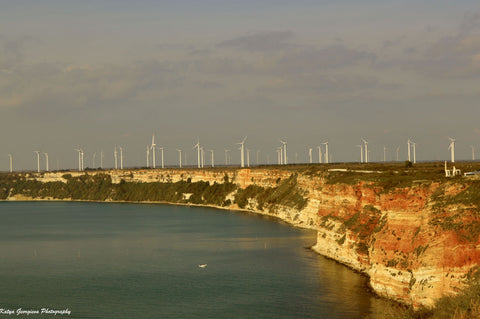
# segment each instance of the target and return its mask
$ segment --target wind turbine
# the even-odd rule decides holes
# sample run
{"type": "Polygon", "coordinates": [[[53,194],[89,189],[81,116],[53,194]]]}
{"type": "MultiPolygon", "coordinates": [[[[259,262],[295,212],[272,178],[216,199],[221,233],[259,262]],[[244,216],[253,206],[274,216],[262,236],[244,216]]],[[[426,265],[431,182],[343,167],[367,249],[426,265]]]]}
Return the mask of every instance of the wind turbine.
{"type": "Polygon", "coordinates": [[[472,151],[472,161],[475,161],[475,152],[474,145],[469,146],[471,147],[472,151]]]}
{"type": "Polygon", "coordinates": [[[199,138],[197,141],[197,144],[194,145],[193,149],[197,148],[197,165],[199,169],[201,166],[201,159],[200,155],[201,151],[200,149],[201,149],[199,142],[199,138]]]}
{"type": "Polygon", "coordinates": [[[10,161],[10,173],[14,172],[13,171],[13,156],[12,154],[8,154],[10,161]]]}
{"type": "Polygon", "coordinates": [[[33,152],[37,154],[37,172],[40,172],[40,151],[35,151],[33,152]]]}
{"type": "Polygon", "coordinates": [[[363,163],[363,146],[361,145],[356,145],[356,147],[359,147],[361,152],[360,163],[363,163]]]}
{"type": "Polygon", "coordinates": [[[451,162],[454,163],[455,161],[454,147],[455,145],[455,139],[453,138],[448,137],[450,141],[450,144],[448,148],[449,149],[451,150],[451,162]]]}
{"type": "Polygon", "coordinates": [[[309,162],[311,165],[313,161],[312,154],[312,148],[309,148],[309,162]]]}
{"type": "Polygon", "coordinates": [[[328,142],[326,142],[321,144],[324,144],[326,148],[325,159],[325,163],[327,163],[328,165],[329,161],[329,155],[328,146],[328,142]]]}
{"type": "Polygon", "coordinates": [[[178,149],[177,150],[179,153],[179,168],[182,168],[182,150],[178,149]]]}
{"type": "Polygon", "coordinates": [[[214,150],[210,150],[211,154],[211,166],[213,169],[214,165],[214,150]]]}
{"type": "Polygon", "coordinates": [[[360,139],[363,141],[365,149],[365,163],[368,163],[369,158],[368,147],[368,143],[364,138],[360,139]]]}
{"type": "Polygon", "coordinates": [[[204,147],[202,147],[200,148],[201,152],[201,168],[204,168],[205,158],[204,147]]]}
{"type": "Polygon", "coordinates": [[[118,153],[117,152],[117,146],[115,146],[114,151],[114,155],[115,169],[118,169],[117,160],[118,153]]]}
{"type": "Polygon", "coordinates": [[[46,163],[46,170],[48,173],[49,169],[49,162],[48,153],[44,152],[46,163]]]}
{"type": "Polygon", "coordinates": [[[250,151],[247,147],[247,167],[250,167],[250,151]]]}
{"type": "Polygon", "coordinates": [[[322,155],[321,146],[317,146],[318,150],[319,159],[319,163],[322,163],[322,155]]]}
{"type": "Polygon", "coordinates": [[[285,141],[280,140],[280,141],[283,145],[283,153],[284,151],[283,158],[283,164],[286,165],[288,164],[287,157],[287,142],[285,141]]]}
{"type": "Polygon", "coordinates": [[[241,155],[241,167],[244,167],[245,166],[244,159],[245,158],[244,153],[244,145],[247,137],[246,135],[242,142],[236,144],[241,145],[240,147],[241,155]]]}

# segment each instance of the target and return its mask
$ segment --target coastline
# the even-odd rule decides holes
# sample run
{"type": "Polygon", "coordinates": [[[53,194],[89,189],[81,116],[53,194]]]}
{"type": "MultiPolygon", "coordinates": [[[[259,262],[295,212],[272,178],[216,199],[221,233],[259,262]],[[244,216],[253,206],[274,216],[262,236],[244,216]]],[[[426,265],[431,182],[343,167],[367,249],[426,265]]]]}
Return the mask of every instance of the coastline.
{"type": "Polygon", "coordinates": [[[467,277],[480,263],[480,224],[479,208],[470,194],[477,194],[480,187],[476,181],[468,179],[446,179],[438,175],[436,163],[403,171],[402,175],[388,174],[392,168],[386,166],[385,172],[366,174],[356,172],[317,170],[310,166],[297,169],[263,168],[200,170],[195,169],[135,170],[87,172],[30,173],[11,178],[6,175],[2,201],[79,202],[151,204],[201,207],[240,212],[264,216],[293,227],[317,231],[316,243],[309,248],[314,252],[367,276],[371,290],[379,296],[414,307],[432,307],[441,296],[458,294],[468,283],[467,277]]]}
{"type": "MultiPolygon", "coordinates": [[[[178,203],[163,201],[135,201],[113,200],[108,200],[104,201],[98,200],[65,199],[43,198],[33,198],[31,199],[24,198],[20,199],[0,199],[0,202],[80,202],[103,203],[114,203],[137,204],[153,204],[177,206],[202,207],[234,212],[247,213],[267,217],[285,224],[291,227],[315,231],[314,229],[297,224],[289,222],[276,215],[266,213],[263,211],[247,209],[243,209],[238,207],[228,207],[215,205],[205,204],[182,203],[178,203]]],[[[314,250],[317,253],[321,255],[320,253],[314,250]]]]}

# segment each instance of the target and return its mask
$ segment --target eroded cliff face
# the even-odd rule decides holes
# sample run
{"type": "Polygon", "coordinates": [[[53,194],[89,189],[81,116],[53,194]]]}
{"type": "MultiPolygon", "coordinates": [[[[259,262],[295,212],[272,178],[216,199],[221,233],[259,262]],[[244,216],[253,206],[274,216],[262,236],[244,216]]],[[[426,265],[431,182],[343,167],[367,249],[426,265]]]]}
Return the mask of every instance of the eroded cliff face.
{"type": "Polygon", "coordinates": [[[323,201],[319,207],[320,221],[317,242],[314,249],[320,253],[350,266],[369,275],[371,287],[379,294],[413,306],[430,306],[443,295],[457,292],[464,284],[470,271],[480,262],[480,244],[478,236],[479,226],[478,209],[465,207],[461,208],[459,204],[439,206],[440,200],[437,196],[448,196],[452,189],[460,190],[463,186],[434,183],[428,183],[406,188],[393,189],[387,192],[368,183],[362,183],[355,185],[331,185],[323,188],[323,201]],[[465,233],[470,224],[471,232],[465,233]],[[457,214],[461,209],[461,217],[457,214]],[[445,193],[442,188],[447,188],[445,193]]]}
{"type": "MultiPolygon", "coordinates": [[[[411,183],[408,187],[387,187],[375,182],[370,178],[353,182],[332,181],[332,173],[326,172],[309,173],[283,169],[232,169],[219,170],[174,169],[107,171],[113,183],[128,182],[138,183],[192,181],[204,181],[210,184],[232,182],[239,187],[227,196],[230,204],[225,208],[236,209],[240,208],[277,217],[296,226],[318,230],[317,241],[313,248],[317,252],[367,274],[372,288],[377,294],[414,306],[430,306],[441,296],[457,292],[464,285],[469,274],[480,262],[480,224],[479,203],[476,196],[480,189],[479,181],[420,181],[411,183]],[[295,191],[308,201],[302,205],[291,202],[273,204],[267,200],[273,196],[286,196],[282,191],[288,192],[295,191]],[[256,191],[254,187],[260,190],[271,189],[260,196],[246,192],[246,190],[256,191]],[[242,191],[246,203],[241,207],[235,199],[242,191]],[[281,181],[292,181],[289,185],[281,181]]],[[[44,182],[67,182],[63,173],[47,173],[40,175],[33,174],[29,177],[44,182]]]]}

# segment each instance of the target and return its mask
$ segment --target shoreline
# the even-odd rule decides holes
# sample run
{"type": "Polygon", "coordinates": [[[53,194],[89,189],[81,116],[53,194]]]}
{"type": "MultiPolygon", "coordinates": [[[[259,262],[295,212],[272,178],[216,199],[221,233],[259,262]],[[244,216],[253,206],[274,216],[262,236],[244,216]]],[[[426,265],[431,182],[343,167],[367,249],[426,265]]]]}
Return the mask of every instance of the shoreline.
{"type": "MultiPolygon", "coordinates": [[[[111,200],[107,201],[91,200],[69,199],[38,199],[40,198],[32,199],[28,199],[24,198],[19,200],[13,199],[0,200],[0,202],[59,202],[98,203],[103,203],[107,204],[111,203],[126,204],[151,204],[175,206],[208,208],[239,213],[245,213],[258,216],[259,217],[267,218],[290,227],[311,231],[317,233],[317,230],[288,222],[277,216],[263,213],[264,212],[246,209],[225,207],[213,205],[203,204],[177,203],[158,201],[127,201],[111,200]]],[[[365,272],[360,271],[331,257],[327,256],[323,254],[315,248],[317,242],[315,241],[312,245],[301,247],[311,251],[321,258],[325,258],[334,262],[366,278],[370,279],[370,276],[365,272]]],[[[395,304],[404,306],[404,304],[393,299],[379,294],[375,291],[368,280],[365,285],[366,290],[378,298],[384,299],[394,303],[395,304]]]]}
{"type": "MultiPolygon", "coordinates": [[[[242,213],[247,213],[264,217],[270,218],[274,220],[295,228],[309,230],[317,233],[317,230],[307,227],[303,227],[298,224],[291,223],[275,215],[263,213],[262,211],[257,211],[248,209],[244,209],[237,207],[227,207],[214,205],[202,204],[180,203],[175,203],[163,201],[135,201],[113,200],[104,201],[98,200],[65,199],[41,199],[37,198],[33,199],[21,198],[23,199],[0,199],[0,202],[68,202],[113,203],[138,204],[154,204],[175,206],[196,207],[210,208],[225,211],[237,212],[242,213]]],[[[321,254],[312,248],[310,248],[314,251],[319,255],[324,256],[321,254]]],[[[311,246],[314,247],[316,243],[311,246]]],[[[347,265],[341,264],[343,265],[348,267],[347,265]]]]}

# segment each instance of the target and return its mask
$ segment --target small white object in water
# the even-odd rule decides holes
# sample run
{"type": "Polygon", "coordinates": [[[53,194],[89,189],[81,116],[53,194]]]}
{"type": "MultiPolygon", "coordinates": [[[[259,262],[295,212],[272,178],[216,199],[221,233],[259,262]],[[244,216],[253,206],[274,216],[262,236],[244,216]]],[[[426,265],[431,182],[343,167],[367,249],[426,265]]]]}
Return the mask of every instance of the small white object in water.
{"type": "Polygon", "coordinates": [[[197,267],[204,268],[208,267],[207,266],[207,264],[201,264],[197,267]]]}

